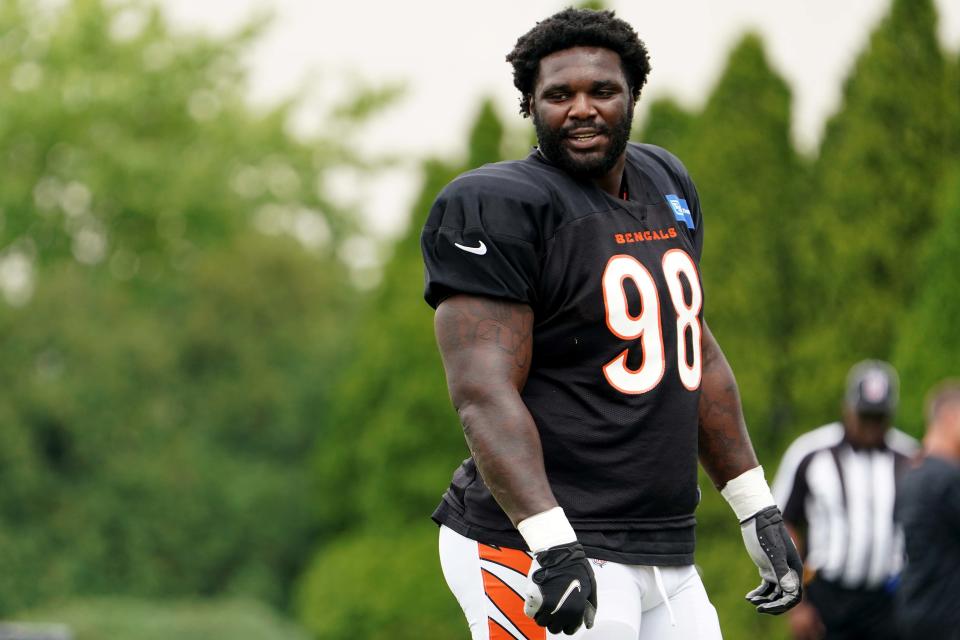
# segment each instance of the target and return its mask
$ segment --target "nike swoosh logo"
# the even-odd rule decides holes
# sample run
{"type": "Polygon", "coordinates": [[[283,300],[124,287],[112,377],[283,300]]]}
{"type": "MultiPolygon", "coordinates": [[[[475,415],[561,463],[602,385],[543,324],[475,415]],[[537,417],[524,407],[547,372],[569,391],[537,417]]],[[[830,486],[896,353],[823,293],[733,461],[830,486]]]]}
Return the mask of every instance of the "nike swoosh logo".
{"type": "Polygon", "coordinates": [[[479,246],[473,247],[462,245],[458,243],[454,243],[454,246],[466,252],[478,255],[483,255],[487,253],[487,248],[483,241],[479,241],[479,246]]]}
{"type": "Polygon", "coordinates": [[[562,596],[556,607],[550,614],[551,615],[555,614],[562,606],[567,598],[570,596],[574,589],[581,592],[581,584],[578,579],[574,579],[570,584],[562,596]]]}

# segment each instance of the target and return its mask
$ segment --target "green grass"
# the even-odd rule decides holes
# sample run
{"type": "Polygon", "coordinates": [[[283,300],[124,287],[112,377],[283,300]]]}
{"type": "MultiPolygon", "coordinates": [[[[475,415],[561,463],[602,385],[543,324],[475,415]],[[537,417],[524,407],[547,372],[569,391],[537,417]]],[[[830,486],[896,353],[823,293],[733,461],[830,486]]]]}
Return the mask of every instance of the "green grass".
{"type": "Polygon", "coordinates": [[[66,624],[72,631],[74,640],[310,640],[306,633],[262,603],[251,600],[175,601],[168,602],[112,597],[71,601],[58,606],[51,606],[14,616],[15,621],[23,621],[66,624]]]}

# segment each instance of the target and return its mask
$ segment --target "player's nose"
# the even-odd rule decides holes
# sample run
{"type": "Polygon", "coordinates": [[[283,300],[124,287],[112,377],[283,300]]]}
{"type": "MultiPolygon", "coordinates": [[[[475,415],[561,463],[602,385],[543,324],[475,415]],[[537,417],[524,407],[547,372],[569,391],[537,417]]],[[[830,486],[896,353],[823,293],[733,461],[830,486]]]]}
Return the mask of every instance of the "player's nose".
{"type": "Polygon", "coordinates": [[[597,112],[589,95],[584,93],[580,93],[575,95],[571,103],[570,109],[568,113],[570,119],[577,120],[586,120],[596,117],[597,112]]]}

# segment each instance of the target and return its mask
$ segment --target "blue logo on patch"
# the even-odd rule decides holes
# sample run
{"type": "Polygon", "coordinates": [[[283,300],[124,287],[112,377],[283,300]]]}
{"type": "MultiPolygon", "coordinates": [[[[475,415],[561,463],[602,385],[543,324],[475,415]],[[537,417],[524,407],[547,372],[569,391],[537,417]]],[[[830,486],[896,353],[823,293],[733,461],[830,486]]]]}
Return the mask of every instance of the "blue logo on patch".
{"type": "Polygon", "coordinates": [[[681,198],[674,194],[667,194],[665,198],[673,210],[677,221],[681,221],[690,229],[694,229],[695,225],[693,220],[686,200],[681,198]]]}

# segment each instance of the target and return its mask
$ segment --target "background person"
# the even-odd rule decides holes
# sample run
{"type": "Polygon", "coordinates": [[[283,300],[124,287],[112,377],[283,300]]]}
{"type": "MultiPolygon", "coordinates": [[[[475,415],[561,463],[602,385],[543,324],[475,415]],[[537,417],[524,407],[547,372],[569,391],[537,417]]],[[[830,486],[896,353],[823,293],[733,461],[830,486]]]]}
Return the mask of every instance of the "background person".
{"type": "Polygon", "coordinates": [[[905,640],[960,640],[960,379],[942,383],[931,392],[927,405],[927,430],[923,441],[924,455],[918,463],[907,470],[898,489],[896,515],[904,529],[907,560],[897,597],[899,622],[905,640]]]}
{"type": "Polygon", "coordinates": [[[893,519],[897,480],[918,446],[913,439],[890,425],[898,403],[898,376],[890,364],[870,359],[853,366],[848,375],[842,421],[824,425],[799,437],[785,452],[772,489],[804,560],[808,582],[804,601],[790,614],[790,629],[797,640],[897,639],[895,628],[892,593],[902,565],[902,537],[893,519]]]}

